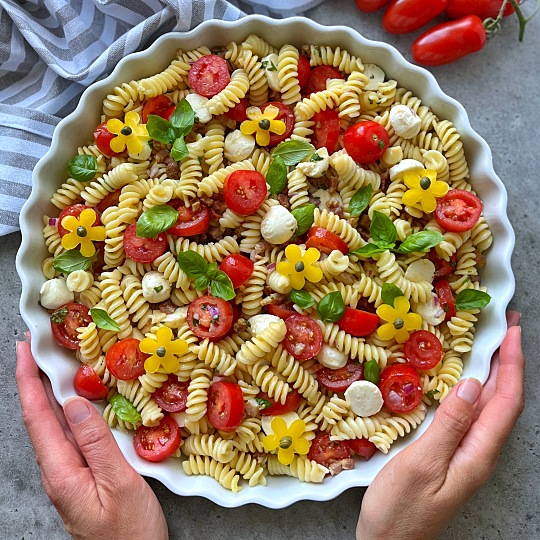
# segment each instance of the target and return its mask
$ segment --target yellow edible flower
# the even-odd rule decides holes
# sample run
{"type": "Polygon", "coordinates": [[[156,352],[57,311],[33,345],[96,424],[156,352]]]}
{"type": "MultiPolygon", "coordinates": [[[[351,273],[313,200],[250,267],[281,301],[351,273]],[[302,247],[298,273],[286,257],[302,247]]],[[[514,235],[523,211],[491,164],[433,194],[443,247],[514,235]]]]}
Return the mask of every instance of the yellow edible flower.
{"type": "Polygon", "coordinates": [[[275,120],[279,113],[279,109],[273,105],[268,105],[262,113],[259,107],[252,106],[246,109],[246,114],[249,119],[242,122],[240,129],[244,135],[251,135],[256,132],[256,141],[259,146],[267,146],[270,141],[270,132],[281,136],[286,130],[286,123],[280,120],[275,120]]]}
{"type": "Polygon", "coordinates": [[[408,206],[419,208],[426,213],[431,213],[435,210],[437,203],[436,199],[445,196],[449,189],[447,182],[437,181],[437,172],[427,169],[420,172],[409,172],[404,175],[404,182],[408,189],[403,196],[403,203],[408,206]]]}
{"type": "Polygon", "coordinates": [[[62,247],[67,250],[76,248],[80,243],[80,253],[85,257],[90,257],[94,255],[96,251],[93,242],[105,240],[106,235],[105,226],[93,226],[97,218],[96,212],[89,208],[82,211],[78,217],[71,215],[64,217],[61,222],[62,227],[71,232],[62,236],[61,243],[62,247]]]}
{"type": "Polygon", "coordinates": [[[294,420],[288,428],[284,419],[278,415],[272,420],[271,427],[274,433],[264,437],[263,442],[264,448],[268,453],[278,449],[278,461],[284,465],[288,465],[293,461],[295,453],[300,455],[304,455],[308,453],[310,446],[309,441],[301,436],[305,433],[306,423],[300,419],[294,420]]]}
{"type": "Polygon", "coordinates": [[[281,275],[290,277],[290,285],[295,289],[303,289],[306,279],[313,283],[321,281],[323,274],[320,268],[314,266],[313,263],[319,259],[321,253],[315,248],[310,248],[303,254],[299,246],[295,244],[289,244],[285,250],[285,254],[288,260],[278,263],[275,270],[281,275]]]}
{"type": "Polygon", "coordinates": [[[112,119],[108,121],[106,126],[109,131],[117,136],[111,140],[110,145],[111,149],[115,152],[122,152],[126,146],[130,154],[139,154],[143,149],[144,145],[150,138],[145,124],[140,124],[140,116],[136,111],[131,111],[125,114],[125,123],[118,119],[112,119]]]}
{"type": "Polygon", "coordinates": [[[187,342],[182,339],[173,340],[173,334],[171,328],[164,326],[157,330],[155,338],[145,338],[140,342],[139,347],[141,351],[152,356],[146,359],[144,366],[147,373],[155,373],[162,365],[165,372],[172,373],[179,369],[179,357],[183,355],[187,352],[188,346],[187,342]]]}
{"type": "Polygon", "coordinates": [[[378,328],[378,337],[383,340],[389,340],[395,338],[398,343],[403,343],[408,340],[410,331],[418,330],[422,323],[422,317],[415,313],[409,313],[410,303],[403,295],[395,299],[393,307],[387,304],[383,304],[377,308],[377,315],[382,319],[388,322],[378,328]]]}

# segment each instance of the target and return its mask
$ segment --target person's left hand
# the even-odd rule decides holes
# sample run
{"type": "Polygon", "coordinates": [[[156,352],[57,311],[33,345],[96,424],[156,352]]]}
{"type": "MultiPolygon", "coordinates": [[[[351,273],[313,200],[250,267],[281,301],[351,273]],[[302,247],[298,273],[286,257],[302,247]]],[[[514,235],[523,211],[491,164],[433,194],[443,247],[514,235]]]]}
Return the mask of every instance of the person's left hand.
{"type": "Polygon", "coordinates": [[[18,342],[17,347],[17,368],[16,375],[22,409],[22,415],[35,451],[45,490],[62,518],[68,532],[77,540],[130,540],[148,535],[157,540],[168,540],[168,530],[164,515],[156,496],[146,482],[125,460],[107,424],[90,402],[80,397],[69,398],[64,404],[63,410],[56,402],[48,379],[39,370],[33,359],[28,343],[18,342]]]}

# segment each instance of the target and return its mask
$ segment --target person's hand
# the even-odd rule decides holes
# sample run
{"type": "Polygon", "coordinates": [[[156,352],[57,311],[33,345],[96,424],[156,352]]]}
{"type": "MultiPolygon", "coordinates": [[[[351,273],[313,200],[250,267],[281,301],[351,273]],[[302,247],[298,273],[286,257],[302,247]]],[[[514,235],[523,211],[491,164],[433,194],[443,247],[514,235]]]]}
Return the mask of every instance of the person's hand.
{"type": "Polygon", "coordinates": [[[18,342],[17,347],[17,367],[16,376],[22,409],[22,415],[35,451],[45,490],[64,522],[67,531],[77,540],[130,540],[147,536],[159,540],[168,539],[168,530],[164,515],[156,496],[146,482],[125,460],[107,424],[89,401],[79,397],[70,398],[65,402],[63,410],[56,402],[48,379],[39,370],[32,357],[28,343],[18,342]]]}
{"type": "Polygon", "coordinates": [[[437,538],[451,519],[472,494],[488,480],[495,467],[501,450],[524,406],[524,359],[521,346],[521,332],[518,312],[509,312],[507,317],[509,329],[498,353],[494,355],[489,378],[484,387],[475,379],[466,379],[460,382],[440,405],[430,426],[420,438],[397,455],[382,469],[364,495],[357,530],[357,539],[362,540],[398,539],[403,540],[428,540],[437,538]]]}

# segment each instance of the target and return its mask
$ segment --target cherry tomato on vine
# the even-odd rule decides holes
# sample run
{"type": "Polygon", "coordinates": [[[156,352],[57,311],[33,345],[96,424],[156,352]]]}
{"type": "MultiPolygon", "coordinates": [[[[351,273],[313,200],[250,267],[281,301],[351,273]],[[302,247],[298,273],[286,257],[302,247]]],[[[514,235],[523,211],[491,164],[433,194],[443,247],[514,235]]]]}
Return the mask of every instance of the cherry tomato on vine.
{"type": "Polygon", "coordinates": [[[307,57],[300,55],[298,61],[298,79],[300,88],[303,89],[306,85],[308,81],[311,70],[310,62],[307,57]]]}
{"type": "Polygon", "coordinates": [[[371,335],[377,328],[380,322],[379,317],[375,314],[346,306],[344,315],[337,323],[340,329],[356,337],[365,337],[371,335]]]}
{"type": "Polygon", "coordinates": [[[332,154],[337,144],[340,132],[340,122],[337,110],[327,109],[329,110],[317,112],[312,119],[315,123],[313,127],[314,133],[311,140],[316,149],[325,147],[331,155],[332,154]]]}
{"type": "Polygon", "coordinates": [[[378,385],[383,397],[385,407],[391,412],[396,413],[407,413],[413,411],[420,403],[422,396],[422,390],[420,378],[417,371],[411,365],[405,364],[394,364],[387,367],[382,371],[378,385]]]}
{"type": "Polygon", "coordinates": [[[286,129],[284,133],[280,135],[274,133],[270,133],[270,141],[268,146],[272,147],[277,145],[290,137],[294,128],[295,120],[292,112],[287,106],[280,102],[268,102],[260,107],[262,113],[270,104],[278,108],[279,112],[275,119],[283,121],[286,125],[286,129]]]}
{"type": "Polygon", "coordinates": [[[166,203],[178,211],[178,219],[175,225],[174,225],[166,231],[170,234],[186,237],[192,236],[204,233],[209,228],[210,222],[210,212],[207,207],[201,204],[198,210],[194,211],[191,207],[186,207],[184,203],[181,199],[174,199],[166,203]]]}
{"type": "Polygon", "coordinates": [[[442,345],[436,335],[431,332],[423,330],[417,330],[410,335],[408,340],[404,343],[404,353],[406,358],[413,367],[420,370],[428,370],[437,366],[442,359],[444,354],[442,345]]]}
{"type": "Polygon", "coordinates": [[[268,190],[265,178],[262,174],[257,171],[251,170],[237,170],[232,173],[225,179],[223,191],[226,204],[233,212],[244,216],[252,214],[258,210],[266,198],[268,190]]]}
{"type": "Polygon", "coordinates": [[[285,320],[287,331],[284,339],[282,343],[285,349],[298,360],[306,360],[315,357],[321,349],[323,340],[322,332],[316,321],[310,317],[303,315],[296,314],[289,317],[285,320]]]}
{"type": "Polygon", "coordinates": [[[136,430],[133,441],[134,447],[137,454],[148,461],[155,462],[159,462],[164,460],[173,454],[179,447],[181,440],[181,436],[179,427],[175,420],[170,416],[167,415],[163,417],[158,426],[150,427],[142,425],[136,430]]]}
{"type": "Polygon", "coordinates": [[[243,285],[252,274],[254,269],[254,264],[251,260],[244,256],[239,254],[233,254],[227,256],[221,263],[219,269],[227,274],[231,280],[235,289],[243,285]]]}
{"type": "Polygon", "coordinates": [[[482,210],[482,203],[480,199],[472,193],[465,190],[454,189],[449,191],[444,197],[437,199],[437,206],[435,210],[435,217],[438,223],[444,230],[452,232],[463,232],[471,229],[479,220],[482,210]]]}
{"type": "Polygon", "coordinates": [[[124,236],[124,249],[127,256],[135,261],[143,263],[151,263],[164,253],[167,247],[167,242],[165,233],[161,233],[153,238],[143,238],[136,235],[136,223],[132,223],[125,231],[124,236]]]}
{"type": "Polygon", "coordinates": [[[175,374],[170,374],[168,378],[161,387],[156,390],[152,395],[152,397],[161,408],[166,411],[172,413],[184,411],[187,407],[187,402],[189,381],[184,382],[180,382],[175,374]]]}
{"type": "Polygon", "coordinates": [[[208,98],[213,97],[224,89],[230,81],[230,77],[226,60],[216,55],[208,55],[200,58],[192,64],[188,76],[189,84],[198,94],[208,98]]]}
{"type": "Polygon", "coordinates": [[[87,364],[83,364],[78,369],[75,376],[74,383],[75,390],[78,395],[90,400],[98,400],[105,399],[108,394],[108,390],[97,374],[91,366],[87,364]]]}
{"type": "Polygon", "coordinates": [[[389,138],[388,133],[384,127],[378,123],[373,121],[362,121],[351,126],[344,132],[343,143],[347,152],[357,163],[364,164],[370,164],[378,160],[384,153],[389,145],[389,138]]]}
{"type": "Polygon", "coordinates": [[[145,373],[144,364],[149,355],[142,352],[139,347],[140,341],[135,338],[125,338],[113,344],[108,350],[106,354],[106,364],[108,369],[115,378],[122,380],[133,380],[145,373]]]}
{"type": "Polygon", "coordinates": [[[317,66],[311,70],[306,85],[302,91],[307,95],[324,90],[326,90],[326,84],[328,79],[341,79],[342,77],[340,72],[336,69],[330,66],[317,66]]]}
{"type": "Polygon", "coordinates": [[[374,12],[380,9],[386,5],[391,1],[389,0],[356,0],[356,5],[358,9],[364,12],[369,13],[374,12]]]}
{"type": "Polygon", "coordinates": [[[383,25],[386,31],[395,34],[402,34],[412,32],[422,27],[443,12],[447,6],[448,0],[393,0],[385,12],[383,19],[383,25]]]}
{"type": "Polygon", "coordinates": [[[265,393],[259,393],[257,397],[265,400],[271,403],[269,407],[260,411],[261,416],[273,416],[282,415],[296,410],[301,400],[301,396],[297,390],[288,393],[285,403],[276,402],[265,393]]]}
{"type": "Polygon", "coordinates": [[[224,113],[225,116],[237,122],[241,122],[247,119],[246,111],[249,105],[246,99],[242,98],[235,106],[224,113]]]}
{"type": "MultiPolygon", "coordinates": [[[[70,232],[61,225],[63,219],[68,216],[73,216],[78,218],[83,211],[90,208],[82,203],[76,203],[78,204],[71,205],[63,209],[58,218],[57,224],[58,232],[61,237],[70,232]]],[[[96,226],[101,225],[100,215],[96,208],[91,208],[93,210],[96,212],[96,220],[93,225],[96,226]]]]}
{"type": "Polygon", "coordinates": [[[197,336],[203,339],[207,338],[214,340],[223,336],[228,332],[232,325],[233,319],[233,312],[231,304],[223,299],[208,295],[198,298],[189,305],[187,316],[187,322],[192,332],[197,336]]]}
{"type": "Polygon", "coordinates": [[[363,379],[363,364],[350,362],[342,368],[338,369],[323,368],[317,371],[316,376],[319,382],[328,389],[334,392],[344,392],[352,383],[363,379]]]}
{"type": "Polygon", "coordinates": [[[150,99],[144,106],[142,112],[142,123],[146,125],[149,115],[153,114],[161,117],[169,121],[174,112],[175,106],[168,96],[163,95],[159,95],[150,99]]]}
{"type": "MultiPolygon", "coordinates": [[[[475,15],[483,20],[487,18],[496,18],[502,6],[503,0],[448,0],[448,5],[445,11],[446,15],[452,19],[458,19],[468,15],[475,15]]],[[[510,2],[508,2],[503,13],[504,18],[514,13],[515,10],[510,2]]],[[[521,0],[517,0],[517,4],[521,4],[521,0]]]]}
{"type": "Polygon", "coordinates": [[[111,140],[116,136],[108,130],[106,126],[107,122],[103,122],[97,126],[93,134],[95,139],[96,144],[101,152],[108,157],[112,157],[119,156],[123,154],[123,152],[119,153],[115,152],[111,149],[110,144],[111,140]]]}
{"type": "Polygon", "coordinates": [[[244,405],[243,394],[240,386],[235,383],[223,381],[219,381],[211,384],[208,394],[207,416],[211,425],[222,431],[230,432],[235,431],[240,424],[242,420],[244,412],[244,405]]]}
{"type": "Polygon", "coordinates": [[[80,349],[80,343],[77,328],[88,326],[92,321],[88,308],[82,304],[71,302],[61,306],[54,311],[51,317],[51,326],[53,334],[58,343],[64,347],[73,350],[80,349]],[[54,322],[55,317],[60,315],[60,310],[64,310],[67,307],[67,312],[61,322],[54,322]]]}
{"type": "Polygon", "coordinates": [[[365,458],[367,462],[377,451],[377,447],[371,442],[365,438],[359,438],[346,441],[351,450],[356,454],[365,458]]]}
{"type": "Polygon", "coordinates": [[[449,320],[456,315],[456,311],[455,302],[452,290],[446,278],[440,278],[435,280],[433,284],[440,303],[442,307],[445,312],[445,321],[449,320]]]}
{"type": "Polygon", "coordinates": [[[335,461],[346,459],[351,457],[351,449],[346,441],[332,441],[330,438],[330,434],[321,432],[313,439],[308,456],[308,458],[326,467],[335,461]]]}
{"type": "Polygon", "coordinates": [[[474,14],[460,19],[440,24],[432,28],[423,34],[413,43],[412,52],[414,60],[419,64],[427,66],[438,66],[453,62],[467,55],[478,51],[483,48],[487,40],[486,30],[481,19],[474,14]]]}
{"type": "Polygon", "coordinates": [[[334,250],[337,250],[346,255],[349,251],[347,244],[336,234],[321,227],[311,227],[308,232],[306,244],[306,248],[315,247],[320,251],[329,254],[334,250]]]}

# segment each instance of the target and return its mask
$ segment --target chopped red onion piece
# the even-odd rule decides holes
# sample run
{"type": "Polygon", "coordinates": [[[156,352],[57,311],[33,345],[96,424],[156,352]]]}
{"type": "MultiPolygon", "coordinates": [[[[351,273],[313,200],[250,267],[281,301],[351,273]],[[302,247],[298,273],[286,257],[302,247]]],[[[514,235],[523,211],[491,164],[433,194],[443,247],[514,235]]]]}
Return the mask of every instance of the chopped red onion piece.
{"type": "Polygon", "coordinates": [[[208,310],[208,311],[212,317],[212,318],[217,317],[219,317],[219,310],[217,307],[210,304],[207,306],[208,310]]]}
{"type": "Polygon", "coordinates": [[[57,224],[58,218],[49,218],[49,226],[57,226],[57,224]]]}
{"type": "Polygon", "coordinates": [[[409,382],[403,385],[403,389],[404,393],[408,396],[412,394],[414,392],[415,388],[414,384],[409,382]]]}

